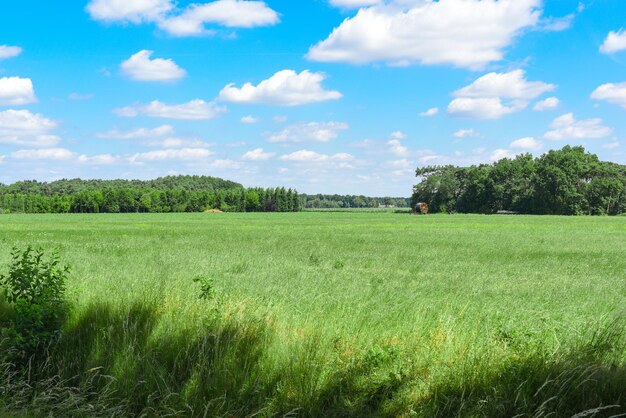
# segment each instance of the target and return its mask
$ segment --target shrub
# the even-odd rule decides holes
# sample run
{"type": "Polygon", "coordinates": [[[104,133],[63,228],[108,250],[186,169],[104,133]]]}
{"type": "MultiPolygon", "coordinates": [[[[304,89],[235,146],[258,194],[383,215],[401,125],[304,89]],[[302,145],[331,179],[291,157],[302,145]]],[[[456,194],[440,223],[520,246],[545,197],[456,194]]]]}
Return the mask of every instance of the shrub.
{"type": "Polygon", "coordinates": [[[5,302],[13,313],[4,320],[1,338],[14,356],[14,360],[19,363],[27,360],[58,337],[64,320],[68,311],[68,307],[65,297],[66,283],[69,270],[68,266],[61,266],[57,252],[46,258],[43,249],[34,249],[29,245],[23,252],[14,248],[8,274],[0,276],[0,287],[3,291],[5,302]]]}

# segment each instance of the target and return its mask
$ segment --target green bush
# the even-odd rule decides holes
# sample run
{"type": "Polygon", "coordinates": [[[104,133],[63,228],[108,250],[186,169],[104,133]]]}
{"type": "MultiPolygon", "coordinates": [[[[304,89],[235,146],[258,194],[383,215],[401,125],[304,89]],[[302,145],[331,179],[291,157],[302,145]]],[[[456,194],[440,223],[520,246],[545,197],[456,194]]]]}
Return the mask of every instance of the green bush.
{"type": "Polygon", "coordinates": [[[0,276],[0,293],[4,293],[4,306],[11,310],[11,315],[3,315],[2,334],[0,338],[12,353],[16,363],[27,361],[40,350],[49,345],[60,333],[61,327],[68,312],[68,305],[65,298],[66,283],[69,270],[68,266],[61,266],[57,252],[46,258],[43,249],[34,249],[29,245],[24,251],[14,248],[8,274],[0,276]]]}

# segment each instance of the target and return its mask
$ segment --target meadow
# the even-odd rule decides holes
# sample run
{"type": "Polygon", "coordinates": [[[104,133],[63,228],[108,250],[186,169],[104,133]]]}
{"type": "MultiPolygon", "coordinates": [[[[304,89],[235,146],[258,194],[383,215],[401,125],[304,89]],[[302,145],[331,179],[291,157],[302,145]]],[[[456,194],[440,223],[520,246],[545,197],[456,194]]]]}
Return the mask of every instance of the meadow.
{"type": "Polygon", "coordinates": [[[21,383],[5,368],[0,368],[0,412],[36,416],[279,416],[575,416],[618,416],[626,413],[626,217],[586,217],[447,215],[414,216],[384,212],[43,215],[0,215],[0,270],[5,271],[12,247],[32,245],[58,250],[62,260],[72,267],[68,289],[72,312],[61,338],[42,367],[21,383]]]}

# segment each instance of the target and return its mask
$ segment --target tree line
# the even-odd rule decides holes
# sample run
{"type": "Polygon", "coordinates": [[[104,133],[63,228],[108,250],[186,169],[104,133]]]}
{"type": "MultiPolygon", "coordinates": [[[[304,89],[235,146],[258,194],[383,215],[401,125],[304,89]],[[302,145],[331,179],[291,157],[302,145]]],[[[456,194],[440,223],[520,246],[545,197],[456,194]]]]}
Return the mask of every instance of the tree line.
{"type": "Polygon", "coordinates": [[[626,166],[610,162],[600,161],[597,155],[586,152],[583,146],[566,146],[560,150],[552,150],[536,158],[529,154],[523,154],[511,159],[506,158],[491,164],[474,165],[470,167],[442,166],[430,166],[416,169],[416,176],[421,177],[421,182],[413,187],[412,208],[419,202],[429,203],[431,212],[494,213],[501,211],[511,211],[528,214],[575,215],[617,215],[626,213],[626,166]]]}
{"type": "Polygon", "coordinates": [[[33,181],[21,182],[6,186],[0,184],[0,213],[129,213],[200,212],[213,209],[231,212],[292,212],[301,210],[299,195],[295,190],[282,188],[245,188],[237,183],[211,177],[193,176],[172,176],[149,181],[125,180],[63,180],[47,183],[33,181]]]}
{"type": "Polygon", "coordinates": [[[322,208],[326,209],[349,208],[378,208],[379,206],[405,208],[410,206],[411,198],[373,197],[368,197],[361,195],[333,195],[317,194],[313,195],[301,194],[300,197],[302,208],[322,208]]]}

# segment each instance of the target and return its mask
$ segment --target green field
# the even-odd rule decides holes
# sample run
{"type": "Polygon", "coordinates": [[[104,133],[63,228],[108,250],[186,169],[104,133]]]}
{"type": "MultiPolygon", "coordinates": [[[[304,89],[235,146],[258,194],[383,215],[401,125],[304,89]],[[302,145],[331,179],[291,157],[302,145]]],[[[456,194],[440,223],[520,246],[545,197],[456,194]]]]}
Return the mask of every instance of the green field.
{"type": "Polygon", "coordinates": [[[0,217],[0,267],[4,272],[13,246],[35,245],[59,250],[62,260],[72,266],[69,295],[74,308],[59,346],[54,349],[45,373],[59,378],[29,383],[38,389],[36,396],[28,389],[0,382],[0,408],[36,415],[72,410],[75,416],[242,416],[494,416],[569,416],[596,408],[584,416],[608,416],[626,413],[626,218],[444,215],[418,216],[389,213],[304,213],[264,214],[5,215],[0,217]],[[210,300],[200,299],[194,276],[209,278],[215,286],[210,300]],[[4,396],[9,390],[24,392],[24,399],[4,396]]]}

